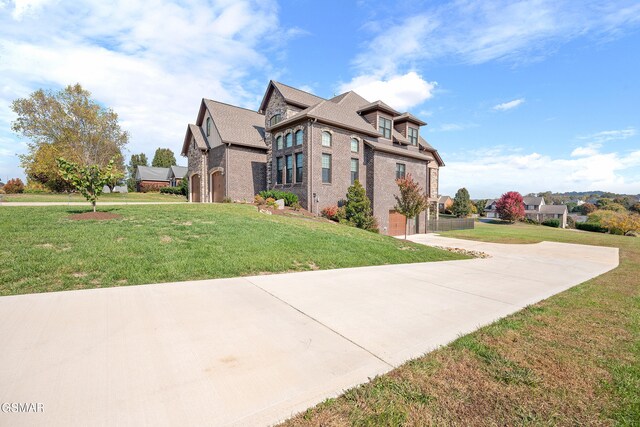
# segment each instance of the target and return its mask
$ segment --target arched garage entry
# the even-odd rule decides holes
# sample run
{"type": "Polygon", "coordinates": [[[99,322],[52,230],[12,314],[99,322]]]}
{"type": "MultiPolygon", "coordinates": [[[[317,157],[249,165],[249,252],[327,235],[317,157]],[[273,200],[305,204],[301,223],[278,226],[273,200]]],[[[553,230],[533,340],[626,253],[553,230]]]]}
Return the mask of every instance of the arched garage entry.
{"type": "Polygon", "coordinates": [[[210,200],[215,203],[219,203],[223,201],[225,196],[224,191],[224,182],[222,170],[221,168],[216,168],[210,172],[210,200]]]}
{"type": "Polygon", "coordinates": [[[190,183],[190,201],[196,203],[201,202],[201,180],[199,174],[195,174],[191,176],[190,183]]]}

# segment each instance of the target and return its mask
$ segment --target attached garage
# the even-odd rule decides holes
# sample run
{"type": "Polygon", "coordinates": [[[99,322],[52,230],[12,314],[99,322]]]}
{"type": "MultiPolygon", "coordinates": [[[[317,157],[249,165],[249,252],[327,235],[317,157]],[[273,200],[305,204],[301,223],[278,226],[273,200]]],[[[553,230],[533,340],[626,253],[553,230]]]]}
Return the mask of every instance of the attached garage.
{"type": "Polygon", "coordinates": [[[399,236],[405,234],[406,222],[406,217],[403,215],[395,211],[389,211],[389,222],[388,235],[393,236],[399,236]]]}

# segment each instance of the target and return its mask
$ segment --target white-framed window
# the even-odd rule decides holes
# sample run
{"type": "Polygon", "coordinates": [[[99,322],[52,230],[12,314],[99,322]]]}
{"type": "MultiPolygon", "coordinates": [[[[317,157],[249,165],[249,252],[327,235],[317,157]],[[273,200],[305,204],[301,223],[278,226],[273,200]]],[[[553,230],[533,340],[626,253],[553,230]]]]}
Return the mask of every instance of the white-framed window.
{"type": "Polygon", "coordinates": [[[356,153],[360,152],[359,151],[359,141],[355,138],[351,138],[350,142],[351,146],[351,152],[356,153]]]}
{"type": "Polygon", "coordinates": [[[379,121],[379,131],[383,136],[384,138],[391,139],[391,120],[388,119],[380,116],[379,121]]]}
{"type": "Polygon", "coordinates": [[[329,147],[331,146],[332,142],[332,137],[331,133],[327,131],[323,131],[322,134],[322,146],[329,147]]]}
{"type": "Polygon", "coordinates": [[[418,136],[419,134],[418,129],[410,127],[408,129],[408,135],[411,145],[417,146],[418,144],[418,136]]]}
{"type": "Polygon", "coordinates": [[[322,182],[325,183],[331,183],[331,172],[332,166],[331,155],[323,152],[322,157],[322,182]]]}

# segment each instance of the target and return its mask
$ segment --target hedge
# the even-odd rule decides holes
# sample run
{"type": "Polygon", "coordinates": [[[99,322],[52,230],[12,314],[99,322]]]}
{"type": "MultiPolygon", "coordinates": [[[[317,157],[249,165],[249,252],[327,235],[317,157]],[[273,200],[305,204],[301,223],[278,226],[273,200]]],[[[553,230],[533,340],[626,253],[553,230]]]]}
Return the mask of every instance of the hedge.
{"type": "Polygon", "coordinates": [[[276,200],[280,199],[284,200],[286,206],[291,206],[298,202],[298,195],[288,192],[281,191],[275,190],[266,190],[260,192],[259,195],[265,199],[272,198],[276,200]]]}
{"type": "Polygon", "coordinates": [[[557,219],[550,219],[543,221],[541,224],[545,226],[553,227],[558,228],[560,227],[560,221],[557,219]]]}
{"type": "Polygon", "coordinates": [[[576,223],[576,228],[581,230],[595,232],[599,232],[603,233],[607,232],[607,228],[605,228],[595,223],[576,223]]]}
{"type": "Polygon", "coordinates": [[[183,195],[183,191],[182,187],[176,187],[178,186],[174,187],[163,187],[160,189],[160,193],[166,194],[183,195]]]}

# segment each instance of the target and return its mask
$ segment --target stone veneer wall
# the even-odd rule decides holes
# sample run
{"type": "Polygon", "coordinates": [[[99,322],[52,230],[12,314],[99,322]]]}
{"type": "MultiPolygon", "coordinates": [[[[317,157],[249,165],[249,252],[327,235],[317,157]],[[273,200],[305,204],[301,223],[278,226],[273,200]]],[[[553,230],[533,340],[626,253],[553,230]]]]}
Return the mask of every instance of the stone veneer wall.
{"type": "Polygon", "coordinates": [[[201,201],[205,201],[205,191],[204,184],[206,176],[203,172],[203,158],[204,156],[203,151],[196,147],[192,138],[187,155],[188,163],[187,165],[188,169],[186,176],[189,181],[190,192],[192,191],[191,189],[192,183],[191,178],[193,174],[198,174],[200,177],[200,191],[201,201]]]}

